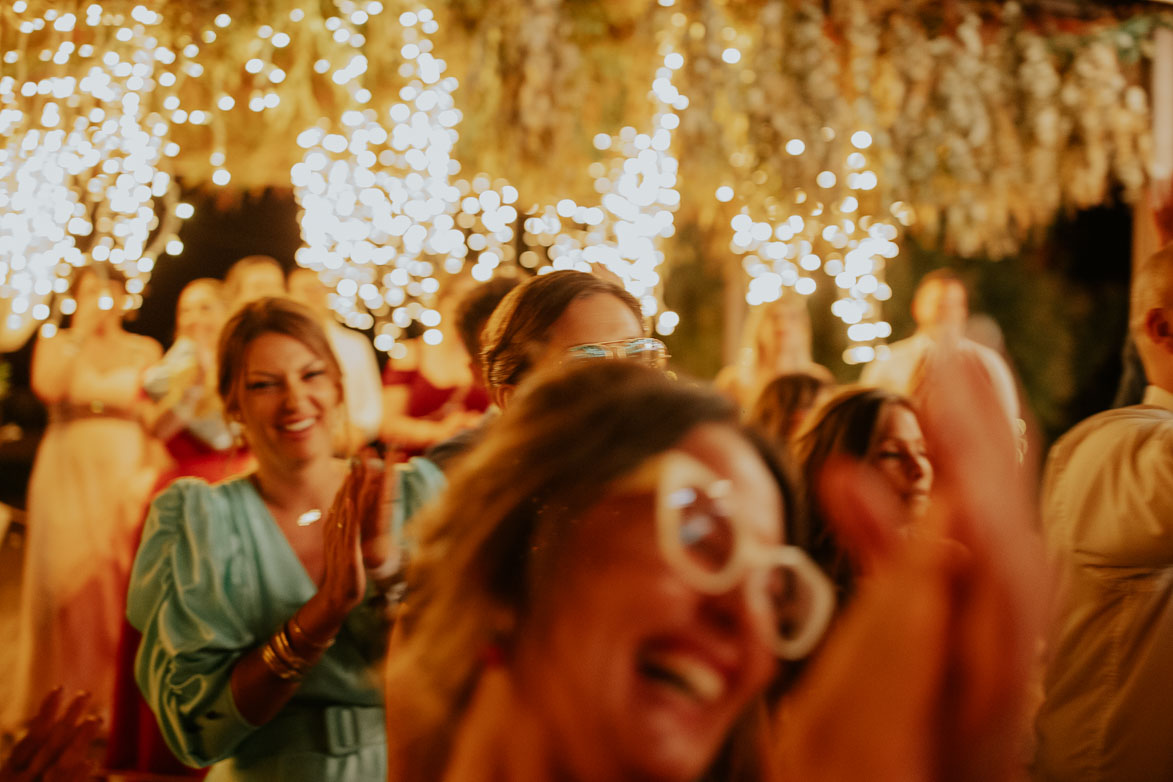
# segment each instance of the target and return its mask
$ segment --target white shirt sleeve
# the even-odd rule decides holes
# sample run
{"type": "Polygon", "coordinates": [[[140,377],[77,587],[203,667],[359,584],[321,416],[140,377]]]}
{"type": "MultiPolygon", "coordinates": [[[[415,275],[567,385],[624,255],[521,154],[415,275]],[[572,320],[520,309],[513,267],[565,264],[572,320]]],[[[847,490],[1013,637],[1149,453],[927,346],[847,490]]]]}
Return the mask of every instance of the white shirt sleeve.
{"type": "Polygon", "coordinates": [[[1173,411],[1140,406],[1110,411],[1086,423],[1055,445],[1049,460],[1044,489],[1043,511],[1049,542],[1057,549],[1069,552],[1078,563],[1095,566],[1149,568],[1173,565],[1173,411]]]}

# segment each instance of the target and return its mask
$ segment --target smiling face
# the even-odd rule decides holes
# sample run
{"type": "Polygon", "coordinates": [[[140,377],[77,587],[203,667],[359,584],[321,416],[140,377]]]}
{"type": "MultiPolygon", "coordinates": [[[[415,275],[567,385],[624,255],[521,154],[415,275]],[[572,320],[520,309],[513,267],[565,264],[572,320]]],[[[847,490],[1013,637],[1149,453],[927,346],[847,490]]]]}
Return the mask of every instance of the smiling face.
{"type": "Polygon", "coordinates": [[[214,349],[218,335],[226,316],[225,303],[211,286],[200,284],[191,284],[185,287],[178,300],[176,314],[176,336],[190,339],[198,344],[214,349]]]}
{"type": "MultiPolygon", "coordinates": [[[[775,659],[759,621],[753,614],[741,585],[721,595],[697,591],[663,559],[656,536],[652,494],[609,495],[573,523],[557,576],[517,642],[515,674],[521,692],[529,693],[550,731],[552,755],[562,760],[567,777],[586,782],[628,779],[692,782],[708,767],[751,699],[762,691],[775,671],[775,659]]],[[[756,511],[751,535],[768,545],[781,543],[782,501],[777,485],[759,456],[741,435],[726,425],[706,424],[694,428],[677,447],[732,484],[730,495],[756,511]]]]}
{"type": "Polygon", "coordinates": [[[332,456],[332,428],[341,398],[340,383],[329,362],[315,353],[303,342],[281,333],[266,332],[252,340],[246,347],[235,398],[229,406],[229,412],[238,414],[243,424],[248,441],[259,462],[286,469],[294,469],[318,459],[332,456]]]}
{"type": "Polygon", "coordinates": [[[905,404],[887,403],[881,410],[873,440],[865,460],[880,471],[895,490],[913,518],[919,517],[926,510],[933,481],[933,468],[929,460],[925,440],[916,415],[905,404]]]}

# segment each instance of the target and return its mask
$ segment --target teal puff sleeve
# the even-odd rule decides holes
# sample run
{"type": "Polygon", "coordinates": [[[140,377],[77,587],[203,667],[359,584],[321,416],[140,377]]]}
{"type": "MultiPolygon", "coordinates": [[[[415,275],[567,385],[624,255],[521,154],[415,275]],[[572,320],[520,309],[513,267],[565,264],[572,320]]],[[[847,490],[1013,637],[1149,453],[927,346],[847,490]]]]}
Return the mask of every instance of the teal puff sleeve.
{"type": "Polygon", "coordinates": [[[233,665],[257,640],[240,608],[248,605],[239,596],[257,593],[250,568],[240,566],[246,544],[232,518],[231,498],[196,479],[179,480],[156,498],[151,508],[132,573],[128,599],[128,619],[143,635],[134,670],[138,685],[156,714],[165,739],[180,761],[200,767],[230,755],[239,743],[257,728],[240,716],[232,697],[229,681],[233,665]]]}

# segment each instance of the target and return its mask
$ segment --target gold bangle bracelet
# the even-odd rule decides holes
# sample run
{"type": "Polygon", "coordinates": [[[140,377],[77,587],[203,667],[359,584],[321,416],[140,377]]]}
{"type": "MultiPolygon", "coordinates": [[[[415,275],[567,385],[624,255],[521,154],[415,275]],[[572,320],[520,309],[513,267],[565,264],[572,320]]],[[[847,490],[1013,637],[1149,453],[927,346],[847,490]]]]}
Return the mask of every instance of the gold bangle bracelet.
{"type": "Polygon", "coordinates": [[[262,648],[261,653],[262,659],[266,666],[271,672],[279,678],[285,681],[296,681],[301,679],[301,674],[286,665],[275,653],[270,642],[265,644],[262,648]]]}
{"type": "Polygon", "coordinates": [[[297,672],[299,676],[303,675],[312,665],[311,661],[296,653],[293,649],[284,627],[274,635],[271,642],[276,655],[287,667],[297,672]]]}
{"type": "Polygon", "coordinates": [[[317,653],[323,653],[335,643],[334,638],[330,638],[324,642],[319,642],[310,638],[297,620],[296,612],[288,621],[285,626],[289,639],[309,648],[317,653]]]}

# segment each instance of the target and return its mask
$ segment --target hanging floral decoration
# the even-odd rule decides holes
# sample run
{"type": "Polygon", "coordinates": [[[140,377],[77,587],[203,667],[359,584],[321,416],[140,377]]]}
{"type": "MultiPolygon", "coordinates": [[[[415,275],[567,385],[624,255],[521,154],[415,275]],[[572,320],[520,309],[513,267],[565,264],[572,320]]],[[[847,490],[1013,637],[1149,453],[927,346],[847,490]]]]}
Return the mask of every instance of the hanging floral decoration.
{"type": "Polygon", "coordinates": [[[307,264],[337,284],[339,313],[357,325],[370,313],[417,303],[399,322],[423,318],[434,273],[469,261],[483,278],[503,263],[546,265],[580,254],[612,255],[622,215],[608,211],[599,180],[620,187],[609,167],[639,160],[669,131],[673,153],[653,170],[676,192],[650,211],[657,282],[669,266],[661,246],[671,224],[694,220],[727,233],[758,301],[803,281],[833,280],[842,292],[840,308],[866,348],[885,328],[873,306],[884,295],[883,265],[904,232],[962,255],[1007,256],[1058,212],[1136,196],[1148,180],[1150,117],[1142,71],[1154,28],[1170,21],[1160,13],[1071,20],[1015,3],[774,0],[463,0],[326,0],[182,2],[16,0],[0,9],[0,198],[9,215],[0,226],[0,297],[13,302],[9,319],[49,318],[44,296],[60,290],[69,268],[100,259],[131,265],[140,285],[163,250],[180,253],[175,220],[191,208],[168,203],[174,179],[213,188],[295,187],[302,201],[307,264]],[[425,147],[414,144],[421,112],[430,117],[425,147]],[[416,266],[399,273],[386,250],[416,266]],[[374,178],[387,201],[362,191],[374,178]],[[616,146],[600,149],[600,137],[619,139],[616,146]],[[443,63],[433,83],[421,77],[443,63]]]}

